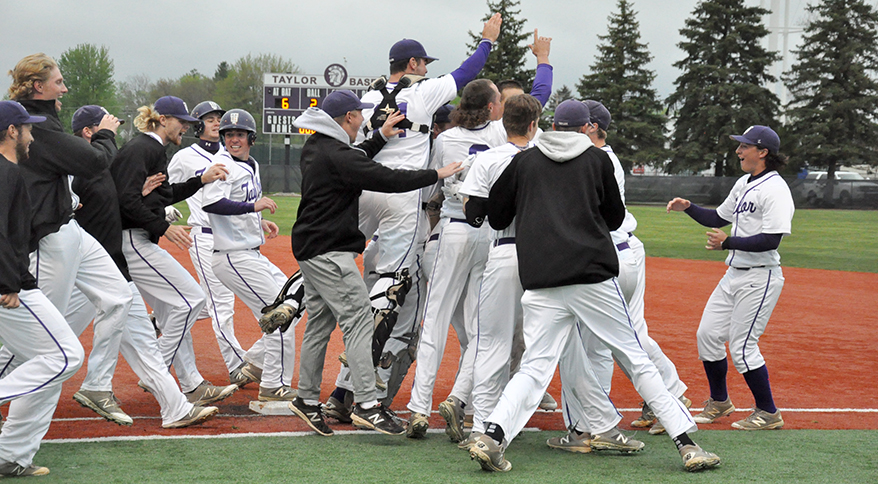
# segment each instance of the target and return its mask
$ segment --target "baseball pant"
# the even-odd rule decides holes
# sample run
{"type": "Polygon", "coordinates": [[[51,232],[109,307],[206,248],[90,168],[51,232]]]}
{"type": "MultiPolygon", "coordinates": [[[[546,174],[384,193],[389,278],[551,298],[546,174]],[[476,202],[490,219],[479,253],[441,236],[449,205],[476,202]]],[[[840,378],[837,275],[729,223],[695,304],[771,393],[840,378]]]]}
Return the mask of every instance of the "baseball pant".
{"type": "Polygon", "coordinates": [[[31,465],[34,456],[39,449],[41,440],[48,430],[61,393],[62,383],[76,373],[84,361],[83,348],[58,310],[39,289],[19,291],[20,306],[15,309],[0,308],[0,338],[3,342],[3,349],[12,354],[12,364],[2,368],[0,383],[0,402],[10,401],[7,417],[0,436],[0,461],[12,462],[25,467],[31,465]]]}
{"type": "Polygon", "coordinates": [[[537,407],[552,378],[564,346],[577,330],[577,321],[581,322],[580,329],[599,339],[612,350],[614,357],[632,376],[635,388],[650,406],[672,437],[698,429],[687,410],[666,388],[656,368],[639,344],[626,312],[624,299],[614,279],[594,284],[582,284],[524,291],[522,298],[524,335],[526,347],[520,371],[514,375],[505,388],[496,407],[486,421],[500,425],[505,431],[507,441],[511,442],[522,429],[537,407]]]}
{"type": "MultiPolygon", "coordinates": [[[[133,294],[133,299],[122,338],[120,352],[134,372],[146,385],[159,404],[163,424],[168,424],[184,418],[193,407],[181,391],[174,379],[170,374],[159,349],[153,326],[150,320],[142,297],[132,281],[127,284],[133,294]]],[[[95,313],[95,306],[80,291],[74,291],[66,317],[74,333],[78,336],[85,330],[95,313]]],[[[90,368],[83,383],[84,388],[93,377],[90,368]]],[[[101,388],[102,392],[112,388],[101,388]]]]}
{"type": "Polygon", "coordinates": [[[779,298],[784,282],[782,271],[779,266],[764,268],[755,268],[744,270],[729,267],[710,297],[705,307],[697,333],[699,357],[702,361],[718,361],[726,358],[725,343],[728,343],[728,351],[737,370],[742,374],[766,365],[758,346],[759,339],[764,332],[771,314],[779,298]]]}
{"type": "Polygon", "coordinates": [[[488,227],[476,229],[466,223],[443,219],[437,254],[429,284],[422,332],[418,347],[418,358],[411,398],[408,407],[411,411],[429,415],[432,408],[432,393],[443,355],[454,310],[462,297],[464,301],[464,331],[457,330],[463,349],[459,367],[451,394],[465,402],[469,402],[473,384],[472,372],[476,349],[475,344],[478,295],[490,243],[488,227]]]}
{"type": "Polygon", "coordinates": [[[204,380],[197,368],[191,334],[191,329],[205,303],[204,293],[201,288],[188,272],[166,251],[149,240],[148,233],[142,229],[123,229],[123,252],[129,267],[129,273],[146,303],[152,307],[162,336],[158,341],[160,350],[167,367],[173,366],[183,392],[193,392],[204,380]]]}
{"type": "Polygon", "coordinates": [[[298,396],[306,400],[319,400],[325,356],[328,342],[337,322],[342,332],[354,395],[355,403],[368,403],[377,399],[371,352],[371,343],[374,330],[374,321],[365,283],[355,262],[356,254],[349,252],[330,252],[299,262],[305,289],[305,305],[308,317],[300,354],[300,370],[298,388],[298,396]]]}
{"type": "MultiPolygon", "coordinates": [[[[258,251],[259,250],[239,250],[214,252],[212,259],[213,272],[220,281],[234,292],[251,310],[257,319],[262,316],[262,309],[273,302],[288,278],[285,274],[258,251]]],[[[291,327],[283,334],[279,329],[270,334],[264,334],[254,346],[257,350],[245,355],[245,359],[254,363],[263,369],[262,380],[260,384],[262,388],[270,389],[291,385],[295,362],[295,328],[291,327]]]]}
{"type": "Polygon", "coordinates": [[[206,299],[205,309],[212,320],[212,324],[223,359],[230,373],[244,364],[244,351],[236,337],[234,329],[234,314],[235,294],[223,284],[219,280],[214,274],[212,267],[213,243],[213,236],[209,228],[195,226],[191,229],[190,234],[193,240],[193,244],[188,251],[206,299]]]}

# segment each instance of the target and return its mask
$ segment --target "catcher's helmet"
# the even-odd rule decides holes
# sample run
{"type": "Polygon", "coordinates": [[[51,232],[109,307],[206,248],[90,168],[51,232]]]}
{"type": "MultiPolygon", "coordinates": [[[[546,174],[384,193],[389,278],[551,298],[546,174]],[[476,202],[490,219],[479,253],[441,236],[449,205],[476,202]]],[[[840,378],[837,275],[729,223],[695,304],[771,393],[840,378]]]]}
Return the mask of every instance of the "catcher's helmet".
{"type": "Polygon", "coordinates": [[[254,118],[247,111],[240,109],[231,109],[223,115],[220,124],[219,131],[222,139],[224,131],[235,129],[248,132],[248,141],[251,146],[255,143],[257,136],[256,124],[254,118]]]}
{"type": "Polygon", "coordinates": [[[195,136],[200,136],[204,130],[204,125],[202,118],[208,114],[215,112],[218,112],[221,117],[226,111],[221,108],[218,104],[212,101],[203,101],[194,107],[191,113],[191,116],[199,120],[194,126],[194,132],[195,136]]]}

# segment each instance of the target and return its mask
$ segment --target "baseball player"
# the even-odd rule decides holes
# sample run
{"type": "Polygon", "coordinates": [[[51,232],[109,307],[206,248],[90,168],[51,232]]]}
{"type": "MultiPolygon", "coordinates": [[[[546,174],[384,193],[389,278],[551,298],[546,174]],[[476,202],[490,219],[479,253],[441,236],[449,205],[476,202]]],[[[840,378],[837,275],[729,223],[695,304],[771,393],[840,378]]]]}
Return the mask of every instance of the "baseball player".
{"type": "Polygon", "coordinates": [[[516,240],[519,275],[524,291],[522,298],[524,332],[526,347],[520,369],[507,384],[496,407],[485,421],[486,432],[475,437],[469,453],[485,471],[510,471],[512,466],[503,456],[507,445],[521,430],[536,408],[551,379],[563,348],[581,321],[581,329],[592,334],[611,348],[615,357],[632,376],[636,388],[654,410],[674,440],[687,470],[694,471],[719,465],[719,458],[697,446],[687,434],[697,428],[685,407],[666,390],[655,367],[638,344],[626,314],[626,306],[615,280],[618,270],[618,261],[609,231],[618,228],[624,219],[624,207],[614,178],[612,163],[606,153],[594,147],[584,132],[589,120],[589,110],[581,101],[569,100],[560,104],[555,112],[554,131],[540,136],[535,148],[516,155],[492,187],[488,204],[488,221],[495,230],[506,229],[515,218],[516,240]]]}
{"type": "Polygon", "coordinates": [[[365,283],[355,263],[355,256],[365,249],[365,238],[356,223],[360,194],[365,188],[386,193],[416,190],[458,172],[460,164],[455,163],[437,170],[393,170],[371,160],[393,135],[401,135],[404,131],[393,128],[403,117],[400,112],[392,113],[386,120],[380,134],[354,147],[350,145],[356,138],[363,121],[363,110],[375,106],[360,101],[351,91],[342,90],[331,93],[320,108],[311,108],[294,122],[297,127],[316,131],[305,143],[302,155],[302,200],[292,234],[293,253],[299,263],[304,280],[305,304],[309,318],[302,344],[298,398],[289,407],[321,435],[332,435],[332,430],[326,425],[319,399],[325,353],[329,338],[337,323],[343,332],[349,369],[355,386],[351,419],[355,425],[388,434],[402,434],[404,430],[378,401],[375,385],[374,362],[375,348],[370,349],[374,328],[374,319],[365,283]]]}
{"type": "MultiPolygon", "coordinates": [[[[611,233],[619,259],[620,272],[617,280],[628,305],[631,321],[640,343],[658,369],[668,390],[682,401],[688,408],[692,403],[684,394],[687,387],[680,379],[675,366],[663,352],[657,343],[649,335],[644,315],[645,267],[645,253],[642,242],[633,234],[637,227],[637,222],[633,215],[626,210],[622,225],[611,233]]],[[[592,100],[583,101],[590,111],[590,122],[586,132],[593,144],[607,153],[613,163],[615,176],[623,203],[625,202],[625,180],[624,171],[618,158],[606,141],[607,130],[611,121],[611,114],[602,103],[592,100]]],[[[598,374],[598,378],[605,392],[609,394],[614,364],[610,350],[594,338],[590,338],[586,346],[588,358],[592,366],[598,374]]],[[[650,434],[664,433],[664,428],[656,419],[648,405],[644,404],[641,417],[631,423],[635,427],[650,427],[650,434]]],[[[565,386],[565,397],[569,399],[574,397],[568,392],[574,388],[565,386]]],[[[583,393],[585,389],[575,389],[574,393],[583,393]]]]}
{"type": "MultiPolygon", "coordinates": [[[[202,203],[213,232],[213,252],[211,261],[213,272],[221,283],[233,291],[251,310],[257,319],[261,318],[263,308],[271,303],[287,281],[287,276],[259,252],[259,248],[265,243],[264,231],[271,238],[277,237],[278,229],[276,224],[262,218],[261,211],[268,210],[273,214],[277,208],[276,202],[263,196],[258,163],[249,155],[256,138],[256,122],[249,113],[240,109],[232,109],[222,116],[218,130],[227,149],[216,156],[215,162],[228,168],[228,175],[223,179],[206,186],[202,198],[202,203]]],[[[290,401],[296,396],[291,384],[295,361],[295,330],[283,332],[277,329],[263,336],[244,357],[262,370],[258,399],[262,401],[290,401]]]]}
{"type": "Polygon", "coordinates": [[[46,117],[29,115],[23,106],[13,101],[0,101],[0,212],[0,339],[5,350],[10,351],[21,364],[0,379],[0,402],[10,402],[8,415],[0,437],[0,477],[39,476],[49,474],[49,468],[33,465],[33,459],[50,424],[59,399],[62,383],[76,373],[85,358],[83,348],[58,310],[38,288],[36,278],[28,271],[29,261],[27,248],[31,234],[30,200],[18,163],[26,160],[32,140],[32,124],[46,122],[46,117]]]}
{"type": "Polygon", "coordinates": [[[736,368],[743,376],[755,400],[755,409],[748,417],[732,424],[733,428],[747,430],[781,429],[785,423],[773,400],[767,368],[758,344],[782,290],[784,280],[777,249],[784,235],[789,235],[795,208],[788,185],[776,171],[786,163],[786,158],[779,153],[780,141],[778,136],[769,126],[754,125],[740,135],[731,135],[731,139],[740,142],[736,151],[745,175],[739,179],[721,205],[714,210],[702,208],[680,197],[668,202],[667,211],[684,211],[700,224],[710,228],[706,249],[730,251],[725,263],[730,266],[707,302],[697,333],[699,358],[703,363],[710,388],[710,396],[702,412],[693,418],[699,423],[711,423],[732,413],[735,408],[728,395],[726,380],[728,365],[725,344],[736,368]],[[729,235],[719,228],[730,224],[732,228],[729,235]]]}
{"type": "MultiPolygon", "coordinates": [[[[82,203],[77,212],[77,219],[86,231],[97,239],[112,258],[134,296],[122,336],[120,351],[135,373],[153,393],[160,406],[163,428],[183,428],[205,421],[219,412],[216,407],[196,406],[189,402],[169,372],[161,354],[152,323],[148,317],[145,304],[130,276],[122,249],[122,229],[116,187],[107,168],[89,178],[75,176],[72,186],[82,203]]],[[[81,334],[95,315],[96,307],[82,292],[75,289],[65,316],[76,335],[81,334]]],[[[89,141],[98,133],[98,123],[108,113],[100,106],[89,105],[78,109],[72,119],[73,134],[89,141]]],[[[109,414],[104,417],[118,422],[123,416],[108,412],[107,408],[98,408],[109,414]]],[[[147,196],[156,186],[154,182],[143,188],[147,196]]],[[[86,376],[83,386],[95,377],[91,369],[86,376]]]]}
{"type": "MultiPolygon", "coordinates": [[[[94,328],[94,341],[90,361],[90,372],[95,377],[85,382],[73,398],[105,418],[109,415],[119,416],[117,423],[130,424],[132,420],[119,409],[112,395],[111,381],[117,360],[127,313],[132,302],[132,295],[113,261],[101,245],[73,219],[73,201],[70,189],[70,176],[88,176],[106,168],[116,151],[114,139],[120,121],[112,115],[104,116],[91,143],[65,133],[58,115],[60,99],[67,91],[63,77],[54,60],[44,54],[35,54],[22,58],[12,72],[13,82],[9,89],[9,96],[20,101],[31,113],[44,116],[48,120],[33,127],[34,144],[29,157],[21,162],[21,170],[32,201],[33,217],[28,248],[31,253],[31,273],[36,277],[42,291],[63,315],[67,310],[74,287],[85,294],[97,307],[94,328]]],[[[18,364],[8,351],[0,348],[0,368],[13,368],[18,364]]]]}
{"type": "MultiPolygon", "coordinates": [[[[230,375],[230,383],[242,387],[254,380],[247,376],[242,370],[247,363],[244,359],[245,352],[234,334],[234,293],[224,285],[214,276],[211,266],[213,250],[213,234],[207,215],[202,209],[203,188],[186,200],[190,213],[187,223],[191,228],[190,233],[193,243],[189,250],[189,255],[197,274],[206,298],[205,308],[211,319],[220,350],[230,375]]],[[[213,162],[215,156],[225,151],[220,139],[219,129],[221,117],[226,111],[213,101],[203,101],[193,108],[191,116],[199,120],[194,127],[195,135],[199,138],[197,142],[177,152],[168,164],[168,183],[181,183],[194,176],[202,174],[213,162]]],[[[257,367],[251,374],[259,372],[257,367]]]]}
{"type": "Polygon", "coordinates": [[[144,181],[154,174],[167,172],[166,144],[171,143],[180,145],[183,134],[196,119],[191,117],[184,101],[172,96],[166,96],[157,100],[154,106],[142,106],[134,121],[135,126],[143,133],[130,141],[120,150],[110,168],[118,192],[123,232],[123,250],[131,276],[145,300],[154,310],[162,336],[159,340],[159,346],[168,369],[173,365],[182,389],[191,403],[203,404],[215,402],[230,396],[237,389],[237,385],[215,386],[204,379],[198,371],[189,332],[205,302],[204,293],[188,272],[166,251],[156,244],[162,235],[183,250],[188,250],[193,244],[185,226],[171,225],[165,219],[165,207],[191,196],[206,184],[225,177],[226,169],[220,164],[214,164],[199,176],[195,176],[182,183],[170,184],[166,181],[146,196],[141,195],[144,181]]]}
{"type": "MultiPolygon", "coordinates": [[[[416,170],[429,168],[430,124],[437,110],[457,96],[457,91],[478,75],[487,59],[493,43],[497,39],[502,19],[500,14],[495,14],[483,25],[482,38],[475,52],[451,73],[434,79],[426,79],[427,65],[437,59],[428,55],[421,43],[411,39],[400,40],[390,48],[390,76],[382,79],[361,100],[375,106],[363,110],[363,127],[366,137],[373,137],[388,115],[397,110],[406,117],[398,126],[406,131],[399,136],[391,138],[374,160],[390,168],[416,170]]],[[[381,193],[364,190],[360,202],[360,229],[369,239],[376,233],[380,233],[381,240],[376,268],[379,278],[370,291],[370,297],[377,317],[384,322],[374,345],[384,353],[387,334],[401,337],[412,330],[405,326],[393,331],[399,309],[396,301],[386,296],[396,291],[395,287],[407,284],[402,275],[404,268],[411,274],[418,270],[416,263],[422,252],[428,231],[420,189],[402,193],[381,193]]],[[[394,354],[408,350],[408,342],[391,339],[394,343],[386,350],[394,354]]],[[[337,386],[351,391],[348,369],[343,369],[337,381],[337,386]]],[[[358,133],[359,139],[364,139],[364,133],[358,133]]]]}

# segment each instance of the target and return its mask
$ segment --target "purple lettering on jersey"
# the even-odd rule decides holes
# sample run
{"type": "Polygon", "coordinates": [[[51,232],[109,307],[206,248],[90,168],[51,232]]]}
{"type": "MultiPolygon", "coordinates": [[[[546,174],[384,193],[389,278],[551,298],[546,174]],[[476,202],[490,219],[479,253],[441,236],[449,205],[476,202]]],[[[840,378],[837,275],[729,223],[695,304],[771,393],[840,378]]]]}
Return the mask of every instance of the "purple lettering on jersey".
{"type": "Polygon", "coordinates": [[[757,210],[757,205],[753,202],[743,202],[736,206],[733,212],[735,215],[746,212],[755,213],[757,210]]]}
{"type": "Polygon", "coordinates": [[[198,170],[195,172],[195,176],[199,176],[203,175],[203,174],[206,170],[206,168],[201,168],[203,169],[198,170]]]}
{"type": "Polygon", "coordinates": [[[472,144],[474,145],[470,145],[468,152],[469,155],[473,155],[480,152],[487,151],[489,148],[489,146],[481,144],[472,144]]]}
{"type": "MultiPolygon", "coordinates": [[[[398,109],[402,114],[407,116],[407,102],[401,102],[403,103],[398,103],[398,109]]],[[[402,138],[406,137],[406,130],[403,130],[397,137],[402,138]]]]}

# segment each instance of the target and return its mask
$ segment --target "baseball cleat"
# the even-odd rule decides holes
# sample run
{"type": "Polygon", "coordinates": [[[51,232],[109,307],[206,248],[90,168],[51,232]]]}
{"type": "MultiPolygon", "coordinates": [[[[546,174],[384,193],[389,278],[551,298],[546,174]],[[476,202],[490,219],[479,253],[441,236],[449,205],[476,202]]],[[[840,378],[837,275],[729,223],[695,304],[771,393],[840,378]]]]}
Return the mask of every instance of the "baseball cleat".
{"type": "MultiPolygon", "coordinates": [[[[334,397],[330,396],[324,405],[323,409],[325,416],[333,418],[342,423],[351,423],[352,421],[351,416],[352,408],[334,397]]],[[[353,395],[349,391],[348,394],[353,395]]]]}
{"type": "Polygon", "coordinates": [[[467,451],[467,453],[475,442],[475,438],[472,432],[467,438],[458,443],[458,449],[467,451]]]}
{"type": "Polygon", "coordinates": [[[353,425],[359,428],[375,430],[381,433],[389,435],[401,435],[406,432],[406,429],[396,423],[395,419],[387,413],[386,409],[380,404],[372,408],[364,409],[360,404],[354,406],[352,414],[353,425]]]}
{"type": "Polygon", "coordinates": [[[410,438],[422,438],[426,436],[427,429],[429,428],[428,416],[424,414],[416,412],[411,412],[406,430],[406,436],[410,438]]]}
{"type": "Polygon", "coordinates": [[[102,417],[109,421],[120,425],[131,426],[133,422],[132,418],[125,413],[119,406],[111,391],[92,391],[79,389],[73,396],[73,399],[83,406],[92,410],[102,417]]]}
{"type": "Polygon", "coordinates": [[[217,386],[212,385],[209,381],[204,380],[196,389],[185,394],[189,402],[197,406],[202,406],[220,401],[230,396],[239,389],[237,385],[217,386]]]}
{"type": "Polygon", "coordinates": [[[642,405],[641,416],[635,420],[631,422],[630,426],[637,428],[642,428],[649,427],[653,425],[657,422],[657,418],[652,410],[646,402],[641,402],[642,405]]]}
{"type": "Polygon", "coordinates": [[[229,380],[231,385],[236,385],[238,388],[242,388],[248,384],[255,382],[251,378],[244,373],[241,368],[238,368],[229,373],[229,380]]]}
{"type": "Polygon", "coordinates": [[[749,416],[742,420],[733,423],[732,427],[736,429],[745,430],[763,430],[780,429],[785,425],[779,410],[773,413],[770,413],[757,408],[749,416]]]}
{"type": "Polygon", "coordinates": [[[0,477],[16,477],[39,476],[43,476],[51,473],[47,467],[36,466],[32,465],[24,466],[14,463],[6,463],[1,465],[0,466],[0,477]]]}
{"type": "Polygon", "coordinates": [[[302,398],[297,397],[288,404],[289,408],[307,424],[311,428],[320,435],[327,436],[333,435],[333,430],[325,423],[325,416],[321,405],[307,405],[302,398]]]}
{"type": "Polygon", "coordinates": [[[703,450],[697,444],[684,446],[679,450],[686,470],[690,472],[695,472],[715,467],[721,463],[721,459],[715,454],[703,450]]]}
{"type": "Polygon", "coordinates": [[[252,363],[248,362],[244,366],[240,368],[240,372],[242,373],[255,383],[261,383],[261,379],[263,371],[262,368],[257,366],[252,363]]]}
{"type": "Polygon", "coordinates": [[[706,424],[713,423],[717,419],[731,414],[736,409],[729,398],[721,402],[716,401],[710,398],[704,404],[704,410],[700,413],[694,416],[693,419],[697,424],[706,424]]]}
{"type": "Polygon", "coordinates": [[[614,428],[610,430],[599,434],[592,435],[591,440],[589,444],[594,451],[606,451],[610,450],[625,453],[632,453],[640,451],[644,448],[644,443],[637,440],[628,438],[620,432],[618,428],[614,428]]]}
{"type": "Polygon", "coordinates": [[[218,408],[213,406],[206,407],[195,405],[184,417],[174,422],[167,424],[163,424],[162,427],[166,429],[183,428],[202,423],[214,417],[218,412],[218,408]]]}
{"type": "Polygon", "coordinates": [[[546,441],[547,444],[550,448],[562,450],[575,453],[589,453],[593,450],[590,444],[590,434],[587,432],[579,433],[572,429],[564,436],[551,438],[546,441]]]}
{"type": "Polygon", "coordinates": [[[447,424],[445,432],[452,442],[459,442],[464,439],[463,426],[465,416],[464,411],[464,403],[454,396],[449,396],[446,400],[440,403],[438,407],[439,412],[447,424]]]}
{"type": "Polygon", "coordinates": [[[555,399],[547,392],[545,392],[539,404],[538,408],[544,410],[548,411],[552,411],[557,409],[558,405],[555,399]]]}
{"type": "Polygon", "coordinates": [[[504,458],[505,446],[499,444],[488,436],[484,434],[479,434],[473,438],[474,442],[470,449],[470,456],[472,460],[477,460],[483,470],[491,472],[509,472],[512,468],[512,464],[504,458]]]}
{"type": "Polygon", "coordinates": [[[279,387],[270,389],[260,386],[259,390],[258,399],[260,401],[293,401],[297,396],[297,390],[293,389],[289,386],[284,385],[279,387]]]}

